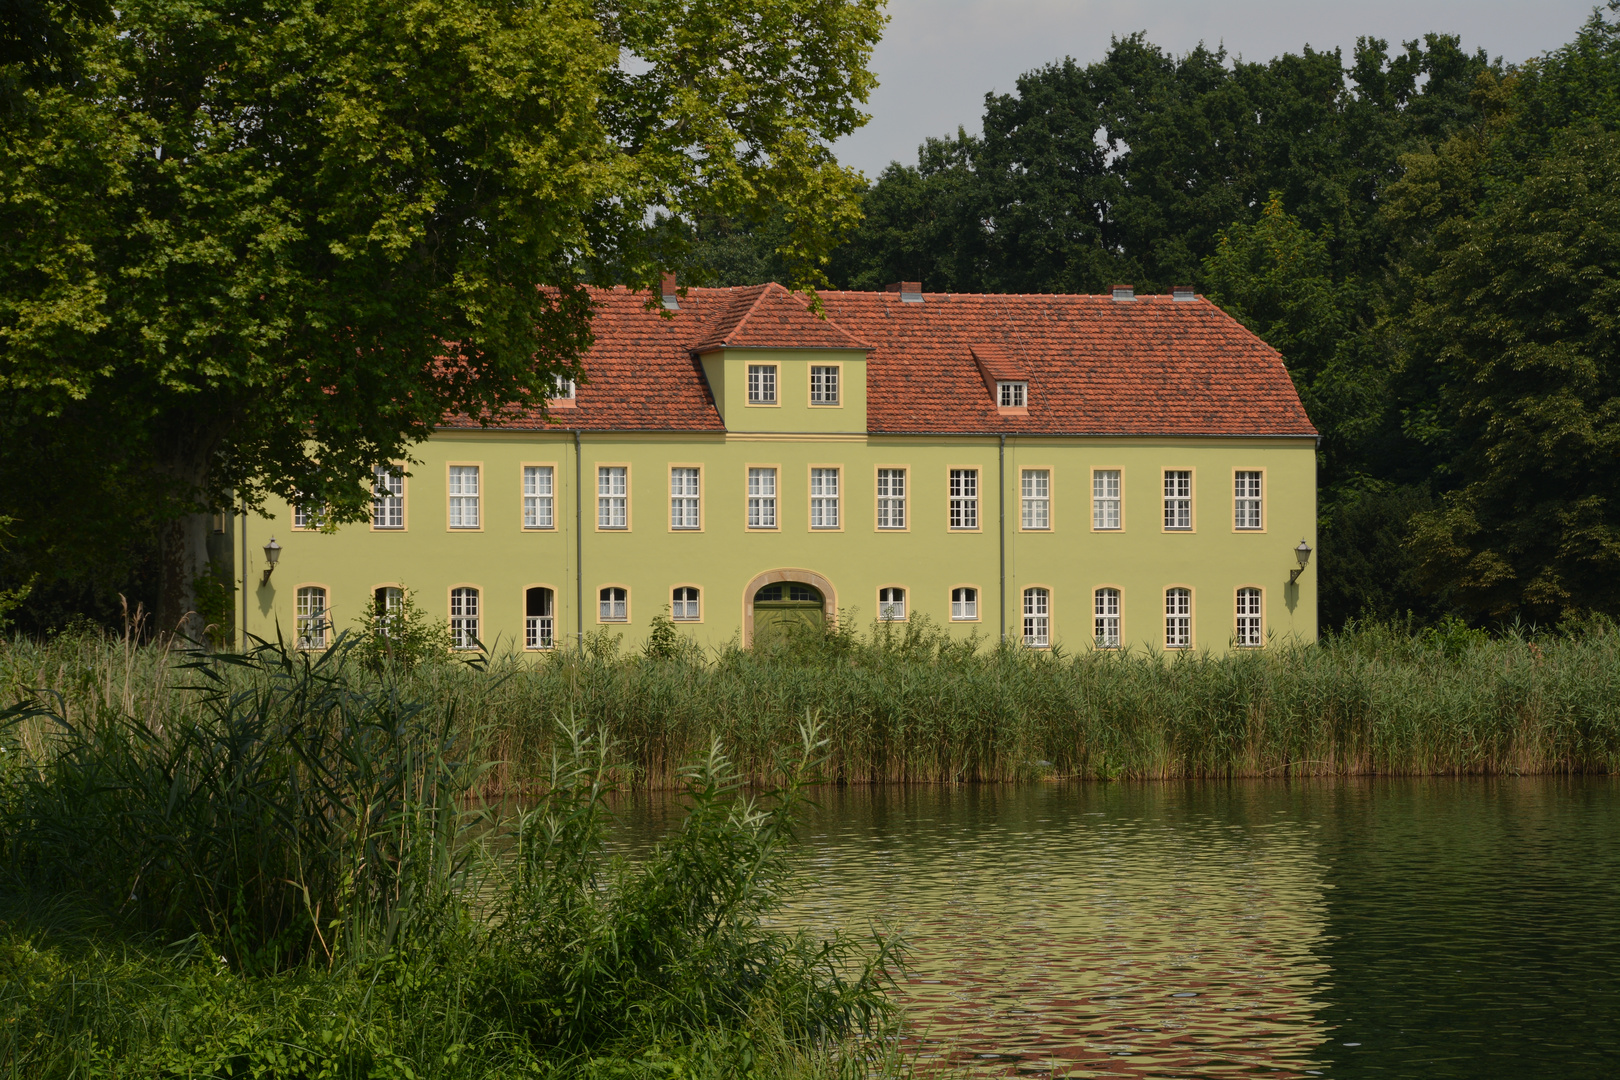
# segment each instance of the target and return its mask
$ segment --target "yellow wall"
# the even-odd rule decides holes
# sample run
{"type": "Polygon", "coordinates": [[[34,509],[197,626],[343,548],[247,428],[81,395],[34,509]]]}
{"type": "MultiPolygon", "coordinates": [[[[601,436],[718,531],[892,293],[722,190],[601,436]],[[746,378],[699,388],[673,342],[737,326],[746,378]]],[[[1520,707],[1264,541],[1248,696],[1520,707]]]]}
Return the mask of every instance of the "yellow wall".
{"type": "MultiPolygon", "coordinates": [[[[875,617],[879,587],[906,587],[912,609],[957,632],[995,639],[999,633],[997,438],[755,434],[583,434],[583,535],[575,533],[575,457],[571,432],[445,431],[419,447],[406,486],[406,530],[390,532],[354,524],[329,533],[294,531],[286,505],[247,522],[248,632],[273,638],[277,621],[290,638],[296,587],[316,583],[328,589],[335,627],[350,626],[380,584],[403,584],[430,615],[445,618],[450,588],[469,584],[482,590],[484,642],[522,645],[523,590],[539,584],[556,590],[559,644],[571,643],[577,629],[576,540],[583,552],[584,632],[597,630],[595,592],[606,584],[631,591],[627,645],[639,642],[678,584],[702,589],[703,621],[682,630],[709,646],[739,634],[751,579],[777,568],[806,568],[827,579],[863,629],[875,617]],[[595,470],[600,463],[630,466],[630,529],[617,533],[596,529],[595,470]],[[448,529],[447,468],[452,462],[482,466],[482,525],[476,532],[448,529]],[[521,468],[524,463],[556,466],[556,530],[521,529],[521,468]],[[843,527],[835,533],[809,530],[808,479],[812,464],[843,468],[843,527]],[[970,533],[947,529],[947,478],[950,467],[977,467],[981,473],[981,528],[970,533]],[[901,465],[909,470],[909,522],[903,533],[875,529],[876,468],[901,465]],[[702,467],[702,530],[678,533],[669,528],[669,467],[702,467]],[[779,528],[765,533],[746,529],[746,469],[751,465],[779,468],[779,528]],[[981,617],[977,623],[950,623],[950,589],[961,584],[979,588],[981,617]],[[259,587],[263,545],[273,531],[284,552],[268,586],[259,587]]],[[[1163,647],[1163,591],[1174,584],[1193,588],[1194,647],[1223,652],[1232,640],[1236,588],[1263,588],[1267,637],[1316,639],[1315,560],[1293,588],[1287,582],[1301,538],[1315,546],[1315,457],[1312,439],[1007,438],[1006,624],[1012,638],[1020,634],[1020,592],[1033,584],[1051,590],[1053,640],[1072,650],[1091,646],[1093,589],[1106,585],[1122,589],[1122,635],[1127,645],[1163,647]],[[1120,468],[1124,475],[1124,529],[1102,534],[1091,528],[1091,469],[1120,468]],[[1194,531],[1167,534],[1162,527],[1162,469],[1188,468],[1194,471],[1194,531]],[[1019,470],[1036,466],[1052,472],[1052,529],[1031,533],[1020,529],[1019,470]],[[1234,531],[1232,473],[1239,468],[1265,471],[1265,530],[1234,531]]],[[[845,394],[866,384],[846,360],[845,394]]],[[[790,374],[781,380],[786,393],[800,382],[790,374]]]]}
{"type": "Polygon", "coordinates": [[[867,431],[866,353],[858,350],[803,350],[731,349],[704,354],[701,361],[722,418],[731,432],[830,433],[858,434],[867,431]],[[747,369],[750,364],[778,366],[778,405],[749,405],[747,398],[747,369]],[[835,406],[810,404],[810,369],[813,364],[841,366],[840,403],[835,406]]]}

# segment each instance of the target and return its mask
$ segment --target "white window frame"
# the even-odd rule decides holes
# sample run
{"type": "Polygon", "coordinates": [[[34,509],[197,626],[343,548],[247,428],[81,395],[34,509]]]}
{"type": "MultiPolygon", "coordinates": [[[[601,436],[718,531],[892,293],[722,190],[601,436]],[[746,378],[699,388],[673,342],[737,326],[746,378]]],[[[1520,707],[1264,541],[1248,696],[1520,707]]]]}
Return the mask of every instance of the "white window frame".
{"type": "Polygon", "coordinates": [[[810,526],[812,530],[836,530],[841,528],[841,469],[837,467],[812,467],[810,471],[810,526]]]}
{"type": "Polygon", "coordinates": [[[747,368],[747,401],[749,405],[778,405],[778,364],[749,364],[747,368]]]}
{"type": "Polygon", "coordinates": [[[897,586],[887,586],[879,589],[879,620],[883,622],[907,621],[907,605],[906,588],[897,586]]]}
{"type": "Polygon", "coordinates": [[[524,465],[522,469],[523,485],[523,528],[527,530],[549,530],[555,528],[555,468],[550,465],[524,465]]]}
{"type": "Polygon", "coordinates": [[[598,621],[602,623],[628,623],[628,588],[621,586],[604,586],[598,589],[598,621]]]}
{"type": "Polygon", "coordinates": [[[701,468],[693,466],[670,466],[670,526],[673,531],[695,531],[701,529],[701,468]]]}
{"type": "Polygon", "coordinates": [[[457,586],[450,590],[450,625],[451,647],[457,650],[475,650],[480,647],[481,591],[475,586],[457,586]]]}
{"type": "Polygon", "coordinates": [[[770,466],[749,466],[747,470],[747,527],[752,530],[774,530],[778,528],[778,469],[770,466]]]}
{"type": "Polygon", "coordinates": [[[694,586],[677,586],[672,589],[671,598],[672,620],[678,622],[701,622],[701,590],[694,586]]]}
{"type": "Polygon", "coordinates": [[[838,406],[841,402],[841,365],[810,365],[810,404],[814,406],[838,406]]]}
{"type": "Polygon", "coordinates": [[[372,529],[395,531],[404,529],[404,476],[394,465],[377,466],[374,471],[372,529]]]}
{"type": "Polygon", "coordinates": [[[951,468],[948,473],[949,517],[948,527],[953,530],[977,530],[979,526],[979,470],[974,468],[951,468]]]}
{"type": "Polygon", "coordinates": [[[1094,640],[1096,647],[1106,649],[1118,649],[1121,645],[1121,591],[1113,587],[1105,586],[1094,589],[1094,640]]]}
{"type": "Polygon", "coordinates": [[[374,632],[381,637],[389,637],[393,630],[394,620],[403,613],[405,597],[404,589],[399,586],[384,585],[374,588],[372,592],[372,624],[374,632]],[[379,593],[382,594],[379,605],[379,593]]]}
{"type": "Polygon", "coordinates": [[[1191,588],[1172,586],[1165,590],[1165,649],[1190,649],[1192,645],[1192,621],[1191,617],[1192,597],[1191,588]]]}
{"type": "Polygon", "coordinates": [[[478,530],[481,526],[481,464],[448,464],[448,527],[453,530],[478,530]]]}
{"type": "Polygon", "coordinates": [[[525,648],[529,650],[548,650],[555,648],[556,591],[544,586],[531,586],[524,591],[525,648]],[[537,615],[529,612],[530,593],[542,592],[543,607],[548,609],[537,615]]]}
{"type": "Polygon", "coordinates": [[[979,617],[978,609],[979,599],[978,587],[968,586],[953,587],[951,594],[951,621],[977,621],[979,617]]]}
{"type": "Polygon", "coordinates": [[[1021,469],[1021,529],[1029,531],[1048,531],[1051,527],[1051,474],[1048,468],[1021,469]]]}
{"type": "Polygon", "coordinates": [[[877,526],[879,530],[904,530],[906,526],[906,499],[907,469],[903,467],[887,467],[877,469],[877,526]]]}
{"type": "Polygon", "coordinates": [[[1262,531],[1264,527],[1263,508],[1264,473],[1260,470],[1236,470],[1234,474],[1234,529],[1242,531],[1262,531]]]}
{"type": "Polygon", "coordinates": [[[627,465],[598,465],[598,505],[597,530],[624,531],[629,529],[629,490],[628,477],[629,469],[627,465]]]}
{"type": "Polygon", "coordinates": [[[1097,531],[1117,531],[1123,528],[1122,509],[1122,469],[1095,469],[1093,473],[1093,529],[1097,531]]]}
{"type": "Polygon", "coordinates": [[[1163,473],[1164,489],[1164,505],[1163,526],[1165,531],[1187,532],[1193,529],[1192,506],[1192,470],[1165,469],[1163,473]]]}
{"type": "Polygon", "coordinates": [[[319,585],[304,585],[298,587],[295,594],[296,648],[300,650],[325,650],[328,645],[327,635],[331,625],[331,613],[328,589],[319,585]]]}
{"type": "Polygon", "coordinates": [[[1245,586],[1237,589],[1235,595],[1235,645],[1240,648],[1258,648],[1264,646],[1264,603],[1263,592],[1259,587],[1245,586]]]}
{"type": "Polygon", "coordinates": [[[1032,648],[1050,648],[1050,591],[1044,587],[1033,586],[1024,589],[1022,594],[1023,626],[1023,645],[1032,648]]]}
{"type": "Polygon", "coordinates": [[[1027,408],[1028,396],[1028,381],[997,381],[997,399],[999,408],[1027,408]]]}

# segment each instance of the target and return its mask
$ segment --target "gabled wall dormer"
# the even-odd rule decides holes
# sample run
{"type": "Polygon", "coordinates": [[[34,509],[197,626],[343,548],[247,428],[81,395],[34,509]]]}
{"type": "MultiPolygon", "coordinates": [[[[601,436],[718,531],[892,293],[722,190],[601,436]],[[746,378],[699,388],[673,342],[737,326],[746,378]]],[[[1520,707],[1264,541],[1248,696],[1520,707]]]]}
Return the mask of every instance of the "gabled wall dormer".
{"type": "Polygon", "coordinates": [[[811,312],[806,303],[781,286],[774,284],[739,290],[731,308],[691,349],[698,356],[728,432],[861,433],[867,430],[866,367],[869,348],[832,322],[811,312]]]}

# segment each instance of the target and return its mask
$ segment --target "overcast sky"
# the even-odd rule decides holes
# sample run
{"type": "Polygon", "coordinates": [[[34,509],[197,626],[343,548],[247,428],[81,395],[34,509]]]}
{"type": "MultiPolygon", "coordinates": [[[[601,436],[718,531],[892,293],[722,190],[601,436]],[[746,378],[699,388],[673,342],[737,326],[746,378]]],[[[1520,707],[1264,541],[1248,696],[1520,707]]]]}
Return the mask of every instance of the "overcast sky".
{"type": "Polygon", "coordinates": [[[1518,62],[1569,42],[1594,8],[1591,0],[1225,0],[889,0],[890,24],[872,59],[880,84],[868,106],[873,120],[835,146],[840,160],[874,177],[893,159],[914,165],[917,147],[926,137],[953,134],[958,126],[979,132],[985,92],[1012,92],[1018,75],[1068,55],[1084,64],[1103,58],[1113,37],[1143,30],[1154,44],[1180,55],[1202,42],[1256,62],[1309,45],[1322,50],[1340,47],[1347,60],[1358,35],[1386,38],[1392,46],[1431,31],[1460,35],[1466,51],[1484,48],[1490,56],[1518,62]]]}

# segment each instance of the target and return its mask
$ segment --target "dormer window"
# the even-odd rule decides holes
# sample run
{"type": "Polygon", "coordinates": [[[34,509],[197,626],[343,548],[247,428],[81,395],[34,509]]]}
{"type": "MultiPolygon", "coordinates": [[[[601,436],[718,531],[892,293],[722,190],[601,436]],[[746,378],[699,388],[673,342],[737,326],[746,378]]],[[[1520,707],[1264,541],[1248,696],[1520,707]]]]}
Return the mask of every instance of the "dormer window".
{"type": "Polygon", "coordinates": [[[998,403],[1000,408],[1023,408],[1027,406],[1027,381],[999,381],[997,385],[998,393],[998,403]]]}
{"type": "Polygon", "coordinates": [[[749,405],[773,405],[777,403],[777,365],[749,365],[747,371],[747,396],[749,405]]]}
{"type": "Polygon", "coordinates": [[[554,385],[551,400],[558,400],[573,401],[576,396],[576,383],[573,379],[555,375],[553,381],[554,385]]]}

